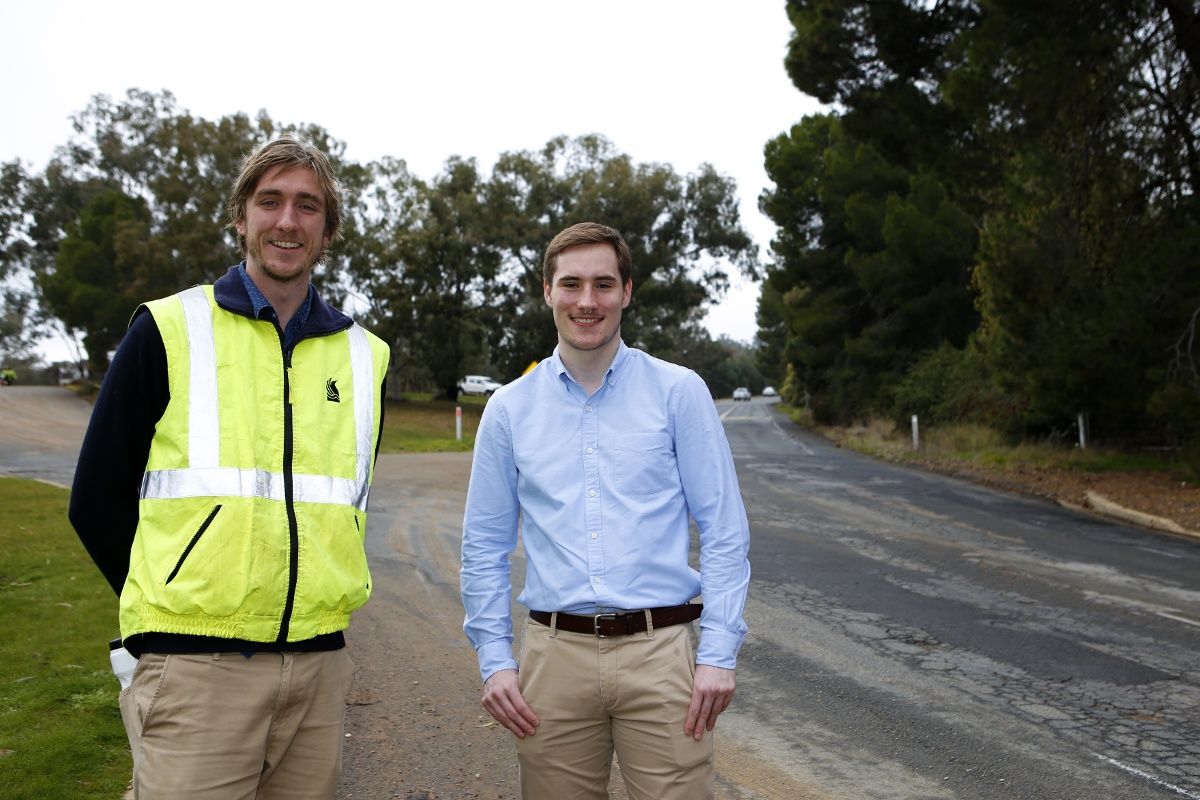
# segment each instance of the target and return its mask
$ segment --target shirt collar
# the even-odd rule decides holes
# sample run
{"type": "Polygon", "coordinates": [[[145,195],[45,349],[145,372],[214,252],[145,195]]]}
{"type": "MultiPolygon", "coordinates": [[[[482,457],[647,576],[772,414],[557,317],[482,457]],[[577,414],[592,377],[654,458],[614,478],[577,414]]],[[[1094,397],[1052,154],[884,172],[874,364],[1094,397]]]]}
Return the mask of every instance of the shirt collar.
{"type": "MultiPolygon", "coordinates": [[[[248,272],[244,261],[238,267],[238,271],[251,301],[254,317],[261,320],[265,309],[271,309],[273,315],[275,311],[268,300],[255,284],[248,272]]],[[[314,289],[310,283],[304,300],[289,324],[289,329],[293,327],[294,322],[297,329],[302,328],[307,321],[309,315],[314,289]]]]}
{"type": "MultiPolygon", "coordinates": [[[[606,383],[614,386],[625,369],[631,356],[631,349],[625,344],[623,340],[619,340],[618,349],[606,373],[606,383]]],[[[556,345],[550,358],[551,364],[560,380],[565,377],[574,380],[567,369],[560,356],[560,345],[556,345]]]]}

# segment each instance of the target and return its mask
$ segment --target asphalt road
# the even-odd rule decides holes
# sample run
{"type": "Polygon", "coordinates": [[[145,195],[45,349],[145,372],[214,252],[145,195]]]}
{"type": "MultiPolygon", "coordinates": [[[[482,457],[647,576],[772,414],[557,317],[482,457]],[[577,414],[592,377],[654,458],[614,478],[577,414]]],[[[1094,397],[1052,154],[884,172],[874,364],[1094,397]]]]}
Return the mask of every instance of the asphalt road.
{"type": "Polygon", "coordinates": [[[66,487],[71,485],[82,438],[91,413],[92,405],[65,388],[54,386],[0,386],[0,474],[44,481],[66,487]]]}
{"type": "Polygon", "coordinates": [[[759,397],[748,403],[719,402],[751,522],[753,579],[746,615],[751,631],[739,661],[739,692],[725,733],[792,774],[838,798],[1040,798],[1200,798],[1200,543],[1113,524],[1048,504],[869,459],[798,430],[759,397]]]}

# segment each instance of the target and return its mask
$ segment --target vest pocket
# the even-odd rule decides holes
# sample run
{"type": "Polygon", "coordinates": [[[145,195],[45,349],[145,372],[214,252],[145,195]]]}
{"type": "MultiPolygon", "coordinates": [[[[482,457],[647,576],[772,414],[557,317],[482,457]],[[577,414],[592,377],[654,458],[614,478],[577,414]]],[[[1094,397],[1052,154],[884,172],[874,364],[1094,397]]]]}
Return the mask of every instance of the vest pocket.
{"type": "Polygon", "coordinates": [[[188,556],[212,522],[222,507],[219,503],[212,510],[194,534],[180,556],[174,568],[166,579],[165,583],[169,584],[177,575],[188,556]]]}

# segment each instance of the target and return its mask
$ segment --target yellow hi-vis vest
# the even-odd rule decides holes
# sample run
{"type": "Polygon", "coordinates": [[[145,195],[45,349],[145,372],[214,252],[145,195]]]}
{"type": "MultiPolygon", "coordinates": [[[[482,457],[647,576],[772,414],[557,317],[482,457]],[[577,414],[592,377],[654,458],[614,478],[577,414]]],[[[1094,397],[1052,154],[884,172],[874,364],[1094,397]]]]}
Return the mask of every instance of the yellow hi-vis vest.
{"type": "Polygon", "coordinates": [[[338,333],[300,340],[286,365],[277,327],[217,307],[211,286],[202,286],[146,304],[159,329],[167,355],[170,401],[154,433],[141,489],[138,524],[120,604],[121,637],[150,632],[212,636],[266,642],[295,642],[346,629],[351,612],[365,604],[372,585],[364,549],[367,501],[380,422],[380,391],[388,362],[388,346],[355,323],[338,333]]]}

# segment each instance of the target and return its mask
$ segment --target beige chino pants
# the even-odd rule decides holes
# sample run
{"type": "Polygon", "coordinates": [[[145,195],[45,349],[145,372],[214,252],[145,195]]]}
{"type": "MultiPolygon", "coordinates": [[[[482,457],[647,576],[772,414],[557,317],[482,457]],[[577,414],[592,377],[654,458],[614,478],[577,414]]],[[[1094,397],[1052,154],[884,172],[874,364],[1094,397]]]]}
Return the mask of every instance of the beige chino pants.
{"type": "Polygon", "coordinates": [[[620,637],[605,638],[557,630],[530,620],[526,623],[521,652],[519,677],[522,694],[541,721],[534,735],[516,741],[523,800],[602,800],[608,797],[607,787],[614,749],[630,796],[634,800],[701,800],[714,797],[714,736],[707,732],[700,743],[684,734],[683,729],[692,690],[697,642],[694,624],[683,624],[620,637]]]}
{"type": "Polygon", "coordinates": [[[142,654],[130,687],[121,693],[120,704],[132,748],[134,764],[134,798],[140,800],[327,800],[333,796],[340,768],[346,701],[353,679],[353,665],[345,649],[308,653],[256,653],[249,659],[236,652],[195,655],[142,654]]]}

